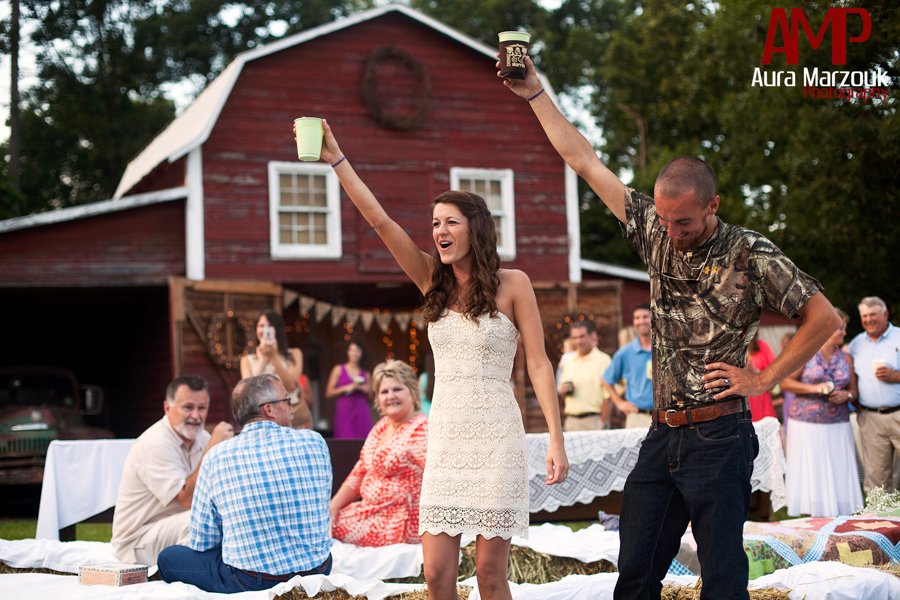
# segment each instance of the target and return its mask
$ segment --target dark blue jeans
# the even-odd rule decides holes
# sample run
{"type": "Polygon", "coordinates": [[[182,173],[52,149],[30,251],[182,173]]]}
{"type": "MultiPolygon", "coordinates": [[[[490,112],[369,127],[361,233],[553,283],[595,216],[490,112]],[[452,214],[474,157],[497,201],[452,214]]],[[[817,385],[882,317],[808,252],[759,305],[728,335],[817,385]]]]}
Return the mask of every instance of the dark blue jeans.
{"type": "Polygon", "coordinates": [[[690,427],[671,428],[663,423],[652,426],[642,445],[637,463],[627,479],[623,495],[620,526],[619,576],[614,595],[617,600],[660,598],[663,578],[680,548],[680,540],[690,521],[697,545],[702,577],[701,599],[748,599],[748,560],[743,548],[742,530],[750,506],[752,464],[760,449],[748,410],[690,427]]]}
{"type": "MultiPolygon", "coordinates": [[[[234,593],[246,591],[257,591],[270,589],[279,583],[277,579],[264,577],[260,574],[249,574],[224,563],[220,546],[200,552],[179,544],[165,549],[159,554],[157,561],[159,572],[162,579],[167,582],[179,581],[193,585],[207,592],[224,593],[234,593]]],[[[322,565],[297,575],[330,574],[332,562],[330,554],[322,565]]],[[[283,580],[290,579],[286,575],[283,580]]]]}

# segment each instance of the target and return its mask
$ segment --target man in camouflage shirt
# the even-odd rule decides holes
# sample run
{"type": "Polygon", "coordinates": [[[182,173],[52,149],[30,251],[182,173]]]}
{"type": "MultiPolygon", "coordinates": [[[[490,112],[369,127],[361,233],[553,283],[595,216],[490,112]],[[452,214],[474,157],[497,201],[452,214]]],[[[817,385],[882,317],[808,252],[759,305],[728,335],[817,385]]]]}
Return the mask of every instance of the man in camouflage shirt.
{"type": "Polygon", "coordinates": [[[660,598],[662,580],[679,549],[680,540],[689,522],[698,547],[702,582],[701,598],[747,598],[748,564],[741,533],[749,509],[751,464],[759,450],[746,398],[764,392],[807,362],[841,323],[815,280],[798,269],[775,245],[759,234],[721,221],[716,215],[720,202],[712,169],[702,159],[678,157],[661,170],[651,198],[629,189],[600,161],[588,141],[564,118],[542,88],[529,59],[525,81],[504,80],[504,84],[530,104],[549,139],[566,163],[582,177],[623,225],[624,235],[648,266],[651,288],[654,402],[653,423],[624,489],[620,522],[619,578],[615,590],[615,598],[660,598]],[[782,354],[760,374],[746,367],[746,350],[757,329],[763,307],[803,320],[796,334],[782,354]]]}

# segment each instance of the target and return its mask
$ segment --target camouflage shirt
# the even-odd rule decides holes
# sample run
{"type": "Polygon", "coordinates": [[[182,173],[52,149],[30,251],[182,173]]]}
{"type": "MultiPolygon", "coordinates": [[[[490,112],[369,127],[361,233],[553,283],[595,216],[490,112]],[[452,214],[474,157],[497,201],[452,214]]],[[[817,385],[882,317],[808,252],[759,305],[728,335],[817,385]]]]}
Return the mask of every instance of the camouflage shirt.
{"type": "Polygon", "coordinates": [[[681,252],[675,249],[658,219],[653,199],[626,187],[626,222],[622,226],[624,238],[633,246],[647,266],[650,277],[652,323],[654,405],[658,409],[679,408],[687,404],[712,402],[719,389],[704,390],[701,378],[706,372],[705,364],[720,361],[740,367],[745,365],[747,348],[757,330],[761,310],[767,308],[792,318],[796,317],[801,307],[822,288],[817,281],[799,269],[774,244],[759,233],[719,221],[715,231],[705,243],[691,252],[681,252]]]}

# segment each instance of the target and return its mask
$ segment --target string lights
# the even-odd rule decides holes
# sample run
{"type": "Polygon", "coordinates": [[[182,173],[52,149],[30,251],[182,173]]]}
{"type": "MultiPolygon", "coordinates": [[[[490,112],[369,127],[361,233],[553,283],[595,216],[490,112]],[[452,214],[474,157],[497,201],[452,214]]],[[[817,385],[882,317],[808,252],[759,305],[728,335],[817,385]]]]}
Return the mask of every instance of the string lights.
{"type": "Polygon", "coordinates": [[[594,321],[595,317],[592,313],[577,313],[565,315],[561,320],[556,322],[550,327],[549,340],[551,345],[561,354],[563,353],[563,342],[569,335],[569,329],[572,323],[576,321],[594,321]]]}
{"type": "Polygon", "coordinates": [[[207,328],[207,350],[210,357],[217,364],[227,369],[238,368],[243,353],[255,347],[256,342],[255,333],[255,318],[244,315],[237,315],[231,310],[212,315],[207,328]]]}
{"type": "Polygon", "coordinates": [[[412,320],[408,331],[409,333],[409,363],[416,371],[418,360],[418,349],[420,342],[418,337],[416,321],[412,320]]]}

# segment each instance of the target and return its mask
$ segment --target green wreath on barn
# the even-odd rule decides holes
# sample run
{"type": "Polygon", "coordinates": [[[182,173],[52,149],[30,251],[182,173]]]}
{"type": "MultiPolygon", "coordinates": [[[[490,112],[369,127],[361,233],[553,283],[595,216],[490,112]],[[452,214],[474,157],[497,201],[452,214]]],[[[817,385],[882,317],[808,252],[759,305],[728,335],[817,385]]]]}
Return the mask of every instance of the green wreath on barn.
{"type": "Polygon", "coordinates": [[[420,127],[424,124],[430,109],[430,77],[424,65],[407,52],[391,46],[377,48],[368,57],[365,64],[362,86],[362,92],[363,98],[370,112],[377,121],[392,129],[403,130],[408,130],[420,127]],[[392,113],[384,107],[378,98],[379,87],[378,82],[378,65],[387,61],[397,61],[411,73],[419,93],[415,99],[415,108],[411,113],[405,114],[392,113]]]}

